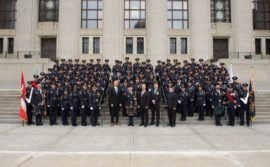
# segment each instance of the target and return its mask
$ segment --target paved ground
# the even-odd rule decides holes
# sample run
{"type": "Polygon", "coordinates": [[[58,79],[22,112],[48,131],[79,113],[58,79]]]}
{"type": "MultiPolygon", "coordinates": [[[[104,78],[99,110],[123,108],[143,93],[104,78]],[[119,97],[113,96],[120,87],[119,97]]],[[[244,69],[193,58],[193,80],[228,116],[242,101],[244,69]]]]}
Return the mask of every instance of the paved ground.
{"type": "Polygon", "coordinates": [[[112,128],[108,126],[95,128],[89,127],[64,127],[60,125],[52,127],[46,125],[42,127],[30,126],[23,127],[19,125],[0,125],[0,157],[1,167],[12,166],[24,167],[29,166],[49,167],[53,166],[57,167],[62,166],[69,167],[69,166],[122,167],[153,167],[171,167],[177,167],[182,166],[186,167],[193,166],[216,166],[265,167],[269,167],[270,161],[270,125],[255,125],[249,128],[237,126],[233,128],[228,126],[218,127],[211,125],[179,125],[175,128],[163,127],[151,127],[145,128],[136,126],[134,127],[121,126],[112,128]]]}

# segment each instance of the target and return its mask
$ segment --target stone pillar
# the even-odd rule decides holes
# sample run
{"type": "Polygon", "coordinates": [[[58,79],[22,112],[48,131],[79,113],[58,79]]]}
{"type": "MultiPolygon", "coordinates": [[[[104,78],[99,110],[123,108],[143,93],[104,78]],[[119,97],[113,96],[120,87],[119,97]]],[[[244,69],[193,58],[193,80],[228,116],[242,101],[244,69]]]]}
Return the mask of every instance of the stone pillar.
{"type": "Polygon", "coordinates": [[[148,56],[147,57],[151,60],[153,64],[156,64],[156,60],[165,60],[166,58],[166,49],[167,43],[166,45],[167,39],[166,41],[167,27],[167,0],[148,0],[147,3],[146,7],[147,13],[147,18],[146,23],[147,21],[147,28],[146,26],[147,32],[147,43],[146,47],[148,56]]]}
{"type": "Polygon", "coordinates": [[[212,39],[210,34],[211,30],[210,9],[210,0],[193,0],[192,3],[192,7],[189,8],[189,10],[192,10],[192,17],[193,15],[192,22],[192,31],[193,41],[192,39],[193,45],[193,56],[197,61],[200,57],[206,60],[212,57],[210,44],[212,39]]]}
{"type": "Polygon", "coordinates": [[[103,12],[103,33],[104,37],[103,39],[104,59],[109,59],[111,64],[116,59],[121,59],[122,57],[121,52],[122,54],[121,50],[123,31],[124,23],[123,25],[124,5],[124,1],[120,0],[107,0],[103,1],[104,5],[103,12]]]}
{"type": "Polygon", "coordinates": [[[77,45],[79,33],[78,32],[79,29],[81,24],[79,19],[82,17],[78,16],[79,12],[77,11],[80,10],[81,1],[71,0],[61,0],[59,5],[59,28],[58,32],[59,36],[57,38],[57,46],[58,54],[57,54],[59,58],[76,58],[80,55],[77,55],[78,51],[78,45],[77,45]]]}
{"type": "Polygon", "coordinates": [[[253,43],[255,43],[253,39],[253,31],[252,4],[252,0],[233,0],[231,1],[234,11],[232,11],[232,18],[233,34],[235,41],[235,52],[253,52],[256,51],[252,49],[253,43]]]}

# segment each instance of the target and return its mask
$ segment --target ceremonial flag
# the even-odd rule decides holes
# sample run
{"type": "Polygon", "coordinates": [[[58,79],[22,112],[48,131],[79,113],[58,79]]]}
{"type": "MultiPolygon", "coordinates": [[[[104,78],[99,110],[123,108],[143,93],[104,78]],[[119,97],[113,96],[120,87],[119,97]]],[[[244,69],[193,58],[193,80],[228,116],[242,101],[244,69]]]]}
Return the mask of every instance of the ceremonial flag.
{"type": "Polygon", "coordinates": [[[252,75],[250,79],[249,90],[249,98],[250,96],[249,101],[251,103],[249,103],[251,115],[251,122],[253,122],[256,117],[256,113],[255,102],[255,89],[254,84],[253,73],[253,69],[252,71],[252,75]]]}
{"type": "Polygon", "coordinates": [[[233,74],[232,63],[230,66],[230,83],[234,83],[233,82],[232,76],[233,78],[233,74]]]}
{"type": "Polygon", "coordinates": [[[26,89],[24,81],[23,71],[21,74],[21,94],[22,92],[21,98],[21,102],[20,109],[19,118],[25,121],[26,122],[28,121],[27,116],[27,112],[26,114],[27,110],[26,103],[25,101],[26,89]]]}
{"type": "Polygon", "coordinates": [[[36,63],[36,70],[35,75],[39,75],[38,65],[36,63]]]}

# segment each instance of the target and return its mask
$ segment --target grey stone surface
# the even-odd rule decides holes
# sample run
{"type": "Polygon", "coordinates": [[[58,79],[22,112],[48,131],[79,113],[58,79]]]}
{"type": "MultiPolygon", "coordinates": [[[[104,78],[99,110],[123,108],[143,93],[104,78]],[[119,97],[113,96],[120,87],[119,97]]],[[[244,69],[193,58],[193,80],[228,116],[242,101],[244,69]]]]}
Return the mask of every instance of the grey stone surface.
{"type": "Polygon", "coordinates": [[[51,127],[47,125],[41,127],[31,126],[25,126],[10,124],[0,125],[0,157],[1,167],[9,166],[37,166],[41,167],[53,166],[57,167],[62,166],[98,166],[107,166],[114,167],[125,166],[138,167],[136,166],[159,167],[169,166],[176,167],[183,166],[187,167],[192,166],[233,166],[247,167],[257,166],[267,167],[270,163],[270,125],[254,125],[251,127],[241,126],[230,127],[226,126],[218,127],[211,125],[179,125],[175,128],[163,127],[128,127],[125,125],[118,127],[113,127],[107,126],[94,128],[89,126],[85,127],[65,127],[60,125],[51,127]]]}

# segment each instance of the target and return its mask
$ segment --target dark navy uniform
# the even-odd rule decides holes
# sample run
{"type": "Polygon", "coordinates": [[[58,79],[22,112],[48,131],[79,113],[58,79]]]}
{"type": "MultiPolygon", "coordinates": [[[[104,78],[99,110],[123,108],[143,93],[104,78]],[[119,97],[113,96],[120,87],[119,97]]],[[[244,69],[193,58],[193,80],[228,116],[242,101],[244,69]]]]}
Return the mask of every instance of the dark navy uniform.
{"type": "MultiPolygon", "coordinates": [[[[29,125],[33,124],[32,120],[33,114],[32,110],[33,108],[31,104],[32,97],[31,96],[33,95],[30,95],[34,92],[33,91],[34,88],[30,86],[28,86],[26,89],[26,94],[25,98],[29,100],[26,100],[27,112],[27,120],[28,118],[27,124],[29,125]]],[[[32,85],[32,81],[29,81],[28,84],[29,85],[32,85]]]]}
{"type": "Polygon", "coordinates": [[[45,103],[44,105],[45,100],[43,96],[44,96],[44,90],[42,89],[35,88],[33,92],[32,101],[31,100],[33,108],[35,113],[34,113],[36,117],[36,123],[37,127],[38,125],[42,125],[42,117],[44,113],[44,107],[45,103]]]}
{"type": "Polygon", "coordinates": [[[70,106],[71,112],[71,120],[72,126],[77,126],[77,116],[79,112],[80,105],[79,100],[80,100],[79,97],[79,92],[73,88],[73,90],[70,94],[70,102],[71,108],[70,106]]]}
{"type": "Polygon", "coordinates": [[[49,117],[50,119],[50,125],[57,124],[56,122],[57,114],[58,98],[57,90],[55,87],[54,89],[50,89],[47,93],[47,107],[51,108],[50,109],[49,111],[50,111],[49,117]]]}
{"type": "Polygon", "coordinates": [[[79,94],[81,109],[81,122],[82,126],[86,126],[86,120],[87,114],[89,110],[89,94],[87,89],[82,89],[79,94]]]}
{"type": "Polygon", "coordinates": [[[92,91],[89,95],[89,106],[91,115],[90,116],[91,125],[94,126],[99,125],[98,122],[99,105],[99,93],[96,91],[92,91]]]}
{"type": "Polygon", "coordinates": [[[187,91],[185,90],[186,91],[181,91],[179,94],[178,104],[179,103],[180,103],[181,111],[181,120],[184,121],[186,120],[186,116],[188,109],[188,99],[189,95],[187,91]]]}
{"type": "MultiPolygon", "coordinates": [[[[227,110],[229,119],[229,123],[228,125],[234,126],[235,122],[235,111],[238,106],[238,93],[234,90],[230,91],[230,89],[227,93],[226,101],[227,103],[227,110]]],[[[232,85],[229,85],[229,88],[232,88],[232,85]]]]}
{"type": "MultiPolygon", "coordinates": [[[[70,96],[67,92],[67,94],[63,94],[61,97],[60,102],[61,112],[62,124],[64,125],[68,125],[67,117],[70,110],[70,96]]],[[[67,89],[64,91],[68,91],[67,89]]]]}
{"type": "Polygon", "coordinates": [[[176,111],[177,103],[178,99],[176,94],[172,92],[172,93],[169,92],[166,97],[167,97],[168,109],[167,107],[168,111],[168,114],[169,122],[168,126],[174,127],[176,123],[176,111]]]}
{"type": "Polygon", "coordinates": [[[197,97],[196,95],[197,99],[196,101],[197,103],[198,114],[199,114],[198,120],[203,121],[204,119],[204,108],[206,104],[205,103],[205,95],[206,95],[204,90],[198,90],[197,93],[197,97]]]}
{"type": "MultiPolygon", "coordinates": [[[[240,93],[239,97],[240,97],[240,124],[241,126],[245,124],[244,118],[245,112],[246,114],[246,120],[247,126],[250,126],[250,99],[248,90],[241,90],[240,93]]],[[[247,87],[249,85],[245,83],[244,82],[243,87],[247,87]]]]}

